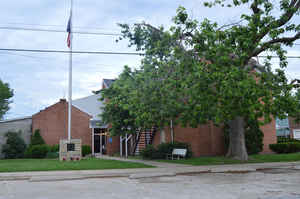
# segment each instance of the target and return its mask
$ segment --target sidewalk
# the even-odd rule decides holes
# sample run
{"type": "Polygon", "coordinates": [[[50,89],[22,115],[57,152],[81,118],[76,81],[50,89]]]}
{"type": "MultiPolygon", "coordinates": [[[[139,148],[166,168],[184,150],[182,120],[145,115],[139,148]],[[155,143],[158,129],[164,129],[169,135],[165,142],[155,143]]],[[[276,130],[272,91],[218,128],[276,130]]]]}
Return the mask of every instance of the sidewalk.
{"type": "Polygon", "coordinates": [[[141,163],[153,166],[160,168],[166,168],[183,167],[189,167],[190,165],[181,164],[169,163],[153,161],[148,160],[136,159],[131,159],[118,157],[114,157],[105,155],[100,155],[102,156],[98,156],[97,158],[113,160],[124,161],[130,162],[141,163]]]}
{"type": "Polygon", "coordinates": [[[140,162],[146,164],[152,165],[158,167],[156,168],[123,169],[105,170],[98,170],[60,171],[38,172],[24,172],[4,173],[0,173],[0,181],[6,181],[10,180],[14,181],[19,180],[27,180],[32,182],[51,181],[74,180],[94,178],[101,178],[124,177],[132,179],[140,178],[155,177],[169,176],[182,175],[189,175],[203,173],[228,173],[226,172],[239,173],[254,172],[258,170],[279,168],[284,169],[300,169],[300,162],[287,162],[267,163],[245,164],[223,165],[201,166],[193,166],[178,164],[167,163],[151,161],[130,159],[119,158],[113,157],[101,157],[108,159],[114,159],[123,161],[140,162]]]}

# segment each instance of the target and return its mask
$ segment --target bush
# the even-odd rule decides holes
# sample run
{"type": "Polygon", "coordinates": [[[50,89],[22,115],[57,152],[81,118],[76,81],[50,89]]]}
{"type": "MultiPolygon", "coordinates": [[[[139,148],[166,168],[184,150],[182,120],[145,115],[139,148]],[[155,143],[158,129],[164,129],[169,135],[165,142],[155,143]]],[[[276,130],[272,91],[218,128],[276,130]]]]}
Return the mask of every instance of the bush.
{"type": "Polygon", "coordinates": [[[6,144],[3,145],[2,152],[4,154],[4,158],[11,159],[19,158],[23,158],[24,157],[24,153],[26,149],[26,145],[25,142],[21,136],[21,132],[20,131],[18,132],[7,132],[5,135],[6,139],[7,137],[6,144]]]}
{"type": "Polygon", "coordinates": [[[272,151],[278,153],[291,153],[300,152],[300,142],[287,142],[289,143],[284,143],[270,144],[269,146],[272,151]]]}
{"type": "Polygon", "coordinates": [[[25,153],[25,157],[30,158],[45,158],[47,154],[50,150],[50,147],[48,145],[44,144],[42,145],[35,145],[31,146],[27,149],[25,153]]]}
{"type": "Polygon", "coordinates": [[[292,142],[300,142],[300,140],[298,140],[288,137],[277,136],[277,143],[281,143],[292,142]]]}
{"type": "Polygon", "coordinates": [[[49,159],[55,159],[59,157],[59,153],[57,152],[53,152],[49,151],[46,155],[46,158],[49,159]]]}
{"type": "MultiPolygon", "coordinates": [[[[248,122],[247,120],[247,125],[245,131],[245,142],[248,155],[257,154],[263,150],[263,139],[264,135],[259,126],[258,122],[256,121],[249,120],[248,122]]],[[[229,144],[229,126],[230,125],[226,124],[224,126],[224,135],[225,147],[228,148],[229,144]]]]}
{"type": "Polygon", "coordinates": [[[59,144],[55,144],[55,145],[50,146],[50,152],[59,152],[59,144]]]}
{"type": "Polygon", "coordinates": [[[41,145],[45,144],[45,142],[41,135],[40,134],[40,130],[38,129],[37,128],[34,132],[34,133],[31,138],[31,142],[30,145],[41,145]]]}
{"type": "Polygon", "coordinates": [[[165,159],[167,155],[172,153],[173,149],[177,148],[178,149],[187,149],[187,152],[186,157],[188,158],[192,157],[192,153],[190,145],[186,143],[176,142],[173,143],[163,143],[158,145],[156,150],[156,148],[152,145],[149,145],[144,149],[140,152],[141,156],[145,159],[165,159]]]}
{"type": "Polygon", "coordinates": [[[163,143],[158,145],[157,147],[160,158],[166,158],[166,155],[172,153],[173,149],[187,149],[187,152],[186,157],[188,158],[192,157],[192,152],[190,144],[181,142],[174,142],[172,143],[163,143]]]}
{"type": "Polygon", "coordinates": [[[82,156],[87,156],[85,155],[91,154],[91,147],[88,145],[82,145],[82,156]]]}
{"type": "Polygon", "coordinates": [[[143,159],[155,159],[157,152],[157,151],[154,147],[153,145],[147,145],[145,149],[141,150],[140,155],[141,155],[143,159]]]}

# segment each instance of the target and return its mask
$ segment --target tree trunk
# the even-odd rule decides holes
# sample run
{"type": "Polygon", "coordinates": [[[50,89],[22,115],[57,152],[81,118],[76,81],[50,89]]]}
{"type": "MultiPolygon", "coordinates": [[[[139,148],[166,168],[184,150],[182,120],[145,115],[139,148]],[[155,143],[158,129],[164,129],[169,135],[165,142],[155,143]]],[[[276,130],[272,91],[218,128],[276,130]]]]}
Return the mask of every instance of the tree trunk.
{"type": "Polygon", "coordinates": [[[230,131],[229,132],[229,146],[228,151],[226,156],[229,157],[240,160],[245,161],[249,160],[248,159],[248,156],[246,147],[245,142],[245,121],[243,117],[237,117],[235,118],[229,122],[230,131]]]}

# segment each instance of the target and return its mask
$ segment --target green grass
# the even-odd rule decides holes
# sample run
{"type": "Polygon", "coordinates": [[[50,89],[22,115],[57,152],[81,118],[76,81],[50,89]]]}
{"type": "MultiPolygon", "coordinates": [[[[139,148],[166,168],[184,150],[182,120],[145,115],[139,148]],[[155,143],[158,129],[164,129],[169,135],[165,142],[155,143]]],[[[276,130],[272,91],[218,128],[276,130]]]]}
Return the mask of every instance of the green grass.
{"type": "Polygon", "coordinates": [[[249,156],[249,161],[241,161],[219,156],[217,157],[202,157],[186,159],[176,160],[157,160],[161,162],[175,163],[193,165],[197,166],[200,165],[215,165],[232,164],[253,163],[277,162],[283,162],[300,161],[300,153],[292,153],[290,154],[263,154],[253,155],[249,156]]]}
{"type": "Polygon", "coordinates": [[[126,161],[108,160],[91,158],[89,159],[84,159],[80,161],[62,162],[56,159],[18,159],[0,160],[0,172],[11,172],[34,171],[49,171],[70,170],[92,170],[111,169],[115,169],[138,168],[152,168],[153,166],[146,165],[141,163],[125,162],[126,161]]]}

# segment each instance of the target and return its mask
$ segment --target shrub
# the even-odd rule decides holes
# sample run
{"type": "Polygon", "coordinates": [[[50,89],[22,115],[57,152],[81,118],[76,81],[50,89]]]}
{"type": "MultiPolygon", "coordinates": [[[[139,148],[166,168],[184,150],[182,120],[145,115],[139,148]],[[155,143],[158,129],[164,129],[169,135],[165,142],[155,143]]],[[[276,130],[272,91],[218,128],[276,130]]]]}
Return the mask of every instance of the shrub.
{"type": "Polygon", "coordinates": [[[50,150],[50,147],[48,145],[44,144],[42,145],[35,145],[31,146],[26,150],[25,155],[28,158],[45,158],[47,154],[50,150]]]}
{"type": "Polygon", "coordinates": [[[26,149],[26,145],[23,139],[20,134],[21,134],[20,130],[19,132],[7,132],[5,135],[6,139],[7,137],[6,144],[3,145],[2,152],[4,154],[4,158],[11,159],[19,158],[23,158],[24,157],[24,153],[26,149]]]}
{"type": "MultiPolygon", "coordinates": [[[[258,122],[256,121],[248,120],[247,123],[247,125],[245,129],[245,142],[248,155],[257,154],[263,150],[263,139],[264,135],[259,126],[258,122]]],[[[228,148],[229,144],[229,126],[230,125],[226,124],[224,126],[224,135],[225,147],[228,148]]]]}
{"type": "Polygon", "coordinates": [[[145,159],[165,159],[167,155],[172,153],[173,149],[177,148],[180,149],[187,149],[187,152],[186,157],[188,158],[192,157],[192,153],[190,145],[186,143],[178,142],[175,142],[171,143],[163,143],[158,145],[157,148],[157,149],[152,145],[148,145],[145,149],[140,152],[141,156],[145,159]]]}
{"type": "Polygon", "coordinates": [[[143,159],[154,159],[157,153],[157,151],[154,147],[153,145],[147,145],[145,149],[141,150],[140,155],[141,155],[143,159]]]}
{"type": "Polygon", "coordinates": [[[291,153],[300,152],[300,142],[287,142],[289,143],[284,143],[270,144],[269,146],[272,151],[278,153],[291,153]]]}
{"type": "Polygon", "coordinates": [[[187,149],[187,152],[186,157],[188,158],[192,157],[192,152],[190,144],[181,142],[175,142],[171,143],[171,142],[169,143],[163,143],[158,145],[157,147],[158,153],[161,159],[162,158],[166,158],[166,155],[172,153],[173,149],[187,149]]]}
{"type": "Polygon", "coordinates": [[[87,156],[85,155],[91,154],[91,147],[88,145],[82,145],[82,156],[87,156]]]}
{"type": "Polygon", "coordinates": [[[59,157],[59,153],[57,152],[53,152],[49,151],[46,155],[46,158],[49,159],[55,159],[59,157]]]}
{"type": "Polygon", "coordinates": [[[34,133],[31,138],[31,142],[30,145],[41,145],[45,144],[45,142],[41,135],[40,134],[40,130],[38,129],[37,128],[34,132],[34,133]]]}
{"type": "Polygon", "coordinates": [[[55,144],[55,145],[50,146],[50,152],[59,152],[59,144],[55,144]]]}
{"type": "Polygon", "coordinates": [[[297,140],[289,137],[277,136],[277,143],[281,143],[292,142],[300,142],[300,140],[297,140]]]}

